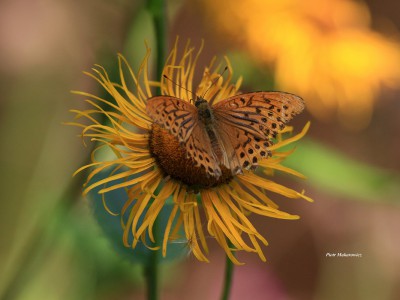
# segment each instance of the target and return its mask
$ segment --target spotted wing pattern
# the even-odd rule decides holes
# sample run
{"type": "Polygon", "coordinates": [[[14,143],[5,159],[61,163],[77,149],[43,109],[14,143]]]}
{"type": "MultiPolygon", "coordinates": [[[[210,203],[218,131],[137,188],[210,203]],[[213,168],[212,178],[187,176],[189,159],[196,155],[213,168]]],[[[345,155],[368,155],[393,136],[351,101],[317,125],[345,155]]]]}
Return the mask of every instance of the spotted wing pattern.
{"type": "Polygon", "coordinates": [[[279,130],[282,130],[287,122],[295,115],[301,112],[304,108],[304,101],[299,97],[292,94],[280,92],[254,92],[231,97],[216,104],[212,107],[215,120],[214,125],[220,136],[227,155],[230,162],[230,168],[234,174],[241,173],[243,169],[256,168],[259,157],[265,157],[271,154],[268,149],[272,144],[272,138],[275,138],[279,130]]]}
{"type": "Polygon", "coordinates": [[[205,129],[204,124],[198,122],[194,128],[186,143],[186,150],[189,157],[193,158],[196,163],[197,167],[203,166],[207,174],[217,178],[221,177],[221,171],[217,157],[212,148],[210,139],[205,129]]]}
{"type": "Polygon", "coordinates": [[[184,143],[188,140],[193,130],[198,122],[197,108],[195,106],[188,102],[175,97],[167,96],[157,96],[147,100],[146,110],[148,114],[154,121],[156,123],[162,126],[170,132],[170,133],[178,138],[179,142],[184,143]]]}
{"type": "Polygon", "coordinates": [[[181,145],[185,147],[188,157],[192,158],[198,167],[203,166],[208,174],[218,178],[221,174],[220,168],[214,153],[213,154],[211,143],[204,126],[198,119],[198,112],[196,107],[188,102],[175,97],[167,96],[159,96],[148,99],[146,110],[149,116],[158,124],[165,128],[173,135],[178,138],[181,145]]]}

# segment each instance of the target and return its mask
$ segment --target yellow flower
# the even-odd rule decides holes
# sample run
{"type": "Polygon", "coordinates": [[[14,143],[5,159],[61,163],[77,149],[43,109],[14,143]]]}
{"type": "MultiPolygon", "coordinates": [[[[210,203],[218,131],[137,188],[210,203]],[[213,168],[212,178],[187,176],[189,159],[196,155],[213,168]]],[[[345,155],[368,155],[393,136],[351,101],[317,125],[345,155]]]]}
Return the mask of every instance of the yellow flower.
{"type": "Polygon", "coordinates": [[[257,60],[274,66],[277,88],[298,93],[307,99],[307,109],[321,120],[331,119],[337,112],[340,122],[347,128],[357,130],[368,125],[373,109],[373,104],[382,86],[393,87],[400,87],[400,44],[370,29],[370,16],[366,5],[359,1],[343,0],[307,0],[303,1],[291,0],[278,1],[266,0],[254,0],[235,2],[233,6],[230,1],[205,1],[199,2],[209,15],[207,20],[213,20],[217,25],[211,25],[225,35],[229,34],[257,60]]]}
{"type": "MultiPolygon", "coordinates": [[[[178,57],[178,43],[177,41],[168,58],[163,72],[170,80],[163,77],[160,82],[149,80],[147,71],[150,52],[148,48],[137,77],[123,56],[119,55],[119,69],[120,83],[111,82],[106,71],[98,65],[94,70],[94,74],[86,73],[97,81],[114,98],[112,102],[91,94],[76,92],[89,98],[87,101],[93,108],[85,110],[74,110],[78,117],[85,117],[90,123],[73,123],[83,128],[82,135],[98,142],[100,148],[105,146],[112,150],[115,156],[112,160],[96,160],[94,153],[92,163],[77,170],[79,172],[87,168],[92,168],[83,194],[100,187],[99,193],[103,194],[121,188],[126,189],[126,202],[120,213],[122,226],[124,230],[123,239],[124,246],[134,248],[140,243],[146,243],[146,236],[155,243],[153,231],[154,222],[168,199],[172,199],[173,206],[166,226],[163,230],[163,241],[156,247],[147,246],[154,250],[161,249],[165,257],[168,243],[177,238],[177,233],[182,227],[192,252],[200,261],[209,261],[206,256],[208,251],[206,237],[214,237],[233,262],[240,264],[232,252],[240,250],[257,253],[262,260],[266,260],[259,243],[267,245],[267,241],[252,224],[248,218],[250,213],[276,218],[293,220],[300,217],[279,210],[277,205],[269,198],[272,193],[280,194],[289,198],[301,198],[311,201],[307,196],[267,179],[275,170],[302,177],[299,173],[280,164],[293,151],[279,152],[278,149],[300,139],[307,131],[309,124],[298,134],[286,139],[281,133],[278,137],[277,143],[271,147],[272,157],[261,161],[256,173],[247,170],[241,175],[234,176],[225,170],[219,178],[208,177],[203,169],[195,166],[186,156],[185,150],[181,147],[177,139],[152,121],[146,113],[146,100],[153,96],[152,87],[160,87],[162,95],[171,95],[189,102],[192,97],[191,90],[195,90],[197,95],[202,95],[213,83],[206,96],[218,101],[238,93],[240,80],[232,85],[232,71],[228,58],[224,59],[229,71],[226,80],[218,76],[219,66],[215,66],[215,58],[206,69],[199,84],[194,88],[193,81],[196,65],[201,49],[197,52],[187,44],[182,55],[178,57]],[[93,182],[94,175],[111,168],[112,172],[107,178],[93,182]],[[108,124],[102,124],[94,118],[99,114],[106,117],[108,124]],[[128,88],[127,77],[132,80],[135,94],[128,88]],[[121,217],[128,214],[127,220],[121,217]]],[[[287,126],[285,131],[292,131],[287,126]]]]}

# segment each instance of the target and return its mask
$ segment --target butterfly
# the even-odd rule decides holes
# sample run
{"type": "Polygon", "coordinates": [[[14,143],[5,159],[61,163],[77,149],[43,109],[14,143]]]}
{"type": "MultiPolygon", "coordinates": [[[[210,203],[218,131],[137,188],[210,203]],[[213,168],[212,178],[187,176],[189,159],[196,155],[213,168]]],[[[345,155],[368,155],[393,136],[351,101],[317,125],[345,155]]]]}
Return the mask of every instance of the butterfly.
{"type": "Polygon", "coordinates": [[[198,95],[194,101],[194,105],[187,101],[171,96],[156,96],[148,99],[146,106],[147,113],[155,123],[163,127],[179,140],[181,146],[185,148],[187,154],[195,163],[197,167],[203,167],[208,175],[218,179],[221,175],[221,164],[232,171],[232,175],[241,174],[243,170],[256,169],[259,159],[271,155],[269,148],[277,134],[293,116],[300,113],[304,108],[304,99],[292,94],[283,92],[251,92],[230,97],[213,105],[198,95]]]}

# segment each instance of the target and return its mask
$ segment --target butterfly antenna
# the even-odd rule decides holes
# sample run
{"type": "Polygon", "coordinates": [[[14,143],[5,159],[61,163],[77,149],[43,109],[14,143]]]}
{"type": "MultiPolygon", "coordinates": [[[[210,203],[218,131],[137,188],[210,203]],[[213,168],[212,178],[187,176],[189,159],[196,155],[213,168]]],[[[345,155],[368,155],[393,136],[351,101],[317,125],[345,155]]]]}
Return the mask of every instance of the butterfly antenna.
{"type": "Polygon", "coordinates": [[[222,73],[220,74],[219,75],[216,79],[213,80],[211,84],[207,89],[202,96],[203,99],[207,93],[216,82],[222,77],[226,70],[227,72],[228,68],[226,65],[222,73]]]}
{"type": "Polygon", "coordinates": [[[195,96],[194,92],[189,90],[181,85],[174,81],[170,78],[167,75],[163,74],[163,77],[166,79],[170,81],[177,86],[187,91],[192,94],[192,97],[194,98],[190,99],[194,101],[195,96]]]}

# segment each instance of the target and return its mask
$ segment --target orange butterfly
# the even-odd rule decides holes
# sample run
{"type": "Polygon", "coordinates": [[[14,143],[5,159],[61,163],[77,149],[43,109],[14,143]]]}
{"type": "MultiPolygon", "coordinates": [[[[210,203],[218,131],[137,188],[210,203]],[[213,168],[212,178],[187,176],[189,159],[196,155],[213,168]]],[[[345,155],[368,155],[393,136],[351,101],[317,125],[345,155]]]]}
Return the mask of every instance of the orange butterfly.
{"type": "Polygon", "coordinates": [[[221,101],[211,106],[209,102],[201,97],[197,97],[193,105],[185,100],[170,96],[158,96],[148,99],[146,110],[155,123],[161,125],[177,138],[186,151],[189,157],[193,159],[198,167],[203,166],[208,174],[218,179],[221,175],[220,164],[231,170],[233,175],[240,173],[245,169],[256,169],[259,157],[266,157],[272,155],[268,149],[272,144],[272,138],[275,138],[278,131],[284,128],[285,124],[304,109],[304,101],[298,96],[282,92],[253,92],[251,93],[237,95],[221,101]]]}

